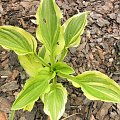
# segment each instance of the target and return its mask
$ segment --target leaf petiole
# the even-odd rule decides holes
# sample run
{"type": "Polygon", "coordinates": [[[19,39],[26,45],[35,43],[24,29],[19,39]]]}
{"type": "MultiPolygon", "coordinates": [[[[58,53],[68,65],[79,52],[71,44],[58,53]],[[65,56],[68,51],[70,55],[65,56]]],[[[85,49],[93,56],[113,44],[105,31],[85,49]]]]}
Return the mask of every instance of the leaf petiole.
{"type": "Polygon", "coordinates": [[[54,52],[51,52],[50,58],[51,64],[52,65],[56,64],[55,63],[55,59],[54,52]]]}
{"type": "Polygon", "coordinates": [[[10,116],[10,120],[14,120],[15,110],[12,110],[10,116]]]}
{"type": "Polygon", "coordinates": [[[74,77],[70,75],[64,74],[60,72],[58,73],[57,74],[57,75],[63,78],[66,78],[70,80],[75,81],[75,77],[74,77]]]}

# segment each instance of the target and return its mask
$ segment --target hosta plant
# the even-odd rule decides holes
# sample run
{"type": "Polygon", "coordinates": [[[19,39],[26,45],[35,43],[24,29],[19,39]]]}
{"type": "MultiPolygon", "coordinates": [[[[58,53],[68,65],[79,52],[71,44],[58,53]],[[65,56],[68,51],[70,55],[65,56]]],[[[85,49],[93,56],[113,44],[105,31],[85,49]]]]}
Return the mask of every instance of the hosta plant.
{"type": "Polygon", "coordinates": [[[36,14],[36,21],[37,25],[36,36],[38,40],[42,43],[42,46],[37,53],[36,49],[37,47],[37,42],[35,38],[31,34],[20,28],[13,26],[0,26],[0,45],[8,49],[12,50],[16,53],[21,64],[26,72],[29,76],[29,78],[26,82],[21,92],[20,92],[12,106],[12,110],[17,110],[22,109],[31,111],[35,102],[40,98],[44,104],[44,112],[49,116],[51,120],[59,120],[63,114],[65,110],[65,105],[67,101],[67,96],[68,94],[66,90],[63,86],[58,79],[58,77],[64,78],[73,84],[73,86],[81,89],[86,97],[91,100],[98,100],[117,103],[120,102],[120,86],[106,75],[98,71],[87,71],[77,75],[77,76],[72,75],[75,73],[73,68],[68,65],[63,61],[68,52],[68,48],[78,46],[80,42],[80,37],[83,33],[85,27],[87,23],[87,16],[88,12],[79,13],[75,15],[69,19],[61,26],[61,19],[62,15],[59,8],[55,2],[55,0],[42,0],[36,14]]]}

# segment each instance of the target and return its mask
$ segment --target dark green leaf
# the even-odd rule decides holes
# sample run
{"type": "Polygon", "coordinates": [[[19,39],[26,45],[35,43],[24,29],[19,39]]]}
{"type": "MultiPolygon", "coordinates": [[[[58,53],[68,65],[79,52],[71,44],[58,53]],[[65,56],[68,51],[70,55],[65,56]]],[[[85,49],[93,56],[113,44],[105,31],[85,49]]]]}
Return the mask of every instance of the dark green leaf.
{"type": "Polygon", "coordinates": [[[61,72],[59,73],[68,74],[73,74],[74,72],[73,68],[67,65],[66,63],[62,62],[58,62],[53,65],[53,70],[57,72],[57,73],[61,72]]]}

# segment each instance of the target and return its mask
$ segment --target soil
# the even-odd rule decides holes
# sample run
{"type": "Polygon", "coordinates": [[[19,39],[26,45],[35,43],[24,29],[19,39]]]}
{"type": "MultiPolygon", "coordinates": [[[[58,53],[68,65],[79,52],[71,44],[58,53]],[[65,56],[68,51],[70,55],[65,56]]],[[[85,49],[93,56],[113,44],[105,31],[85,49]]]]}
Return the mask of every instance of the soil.
{"type": "MultiPolygon", "coordinates": [[[[85,30],[84,34],[81,39],[81,44],[76,48],[70,48],[69,53],[65,59],[66,62],[75,69],[76,73],[81,73],[87,70],[98,70],[107,75],[111,78],[115,80],[120,85],[120,0],[55,0],[63,12],[64,18],[62,19],[62,23],[75,14],[79,12],[90,11],[88,18],[88,24],[85,30]]],[[[66,110],[62,116],[61,120],[120,120],[120,104],[107,103],[99,101],[91,101],[86,98],[80,89],[74,88],[71,84],[64,80],[64,81],[60,80],[67,89],[69,94],[68,97],[68,101],[66,105],[66,110]]],[[[0,46],[0,120],[7,120],[11,112],[10,109],[13,102],[15,98],[22,88],[28,76],[20,65],[18,61],[17,56],[13,51],[9,51],[4,49],[0,46]]],[[[36,11],[39,4],[39,0],[0,0],[0,25],[11,25],[18,26],[28,31],[35,36],[36,25],[34,24],[36,11]]],[[[21,110],[16,112],[15,116],[15,120],[47,120],[48,118],[43,111],[43,104],[39,100],[35,105],[34,109],[30,112],[24,112],[21,110]]]]}

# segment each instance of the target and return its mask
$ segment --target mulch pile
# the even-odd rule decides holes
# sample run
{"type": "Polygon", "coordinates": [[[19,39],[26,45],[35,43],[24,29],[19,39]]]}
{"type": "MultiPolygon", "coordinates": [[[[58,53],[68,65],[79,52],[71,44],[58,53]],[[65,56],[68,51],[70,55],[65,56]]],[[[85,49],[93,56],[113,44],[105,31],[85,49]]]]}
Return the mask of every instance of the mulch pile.
{"type": "MultiPolygon", "coordinates": [[[[65,61],[71,66],[75,69],[76,73],[81,73],[87,70],[98,70],[107,75],[113,79],[120,85],[120,1],[118,0],[59,0],[55,0],[61,9],[63,13],[64,18],[62,20],[62,24],[69,18],[75,14],[85,11],[90,11],[88,18],[88,24],[85,30],[84,34],[81,39],[81,44],[76,48],[70,48],[69,53],[66,58],[65,61]]],[[[107,103],[99,101],[91,101],[86,98],[80,89],[74,88],[71,84],[66,81],[60,80],[67,89],[69,94],[68,97],[68,101],[66,105],[66,110],[61,120],[120,120],[120,104],[107,103]]],[[[20,65],[17,58],[16,54],[14,52],[5,50],[0,46],[0,120],[6,120],[10,113],[11,105],[15,99],[15,98],[22,88],[25,81],[28,77],[23,69],[20,65]]],[[[0,0],[0,25],[12,25],[21,27],[28,31],[35,36],[36,25],[34,24],[36,11],[39,4],[39,0],[0,0]]],[[[47,116],[43,113],[43,105],[39,100],[32,111],[33,112],[24,112],[21,110],[16,112],[15,120],[47,120],[47,116]]]]}

